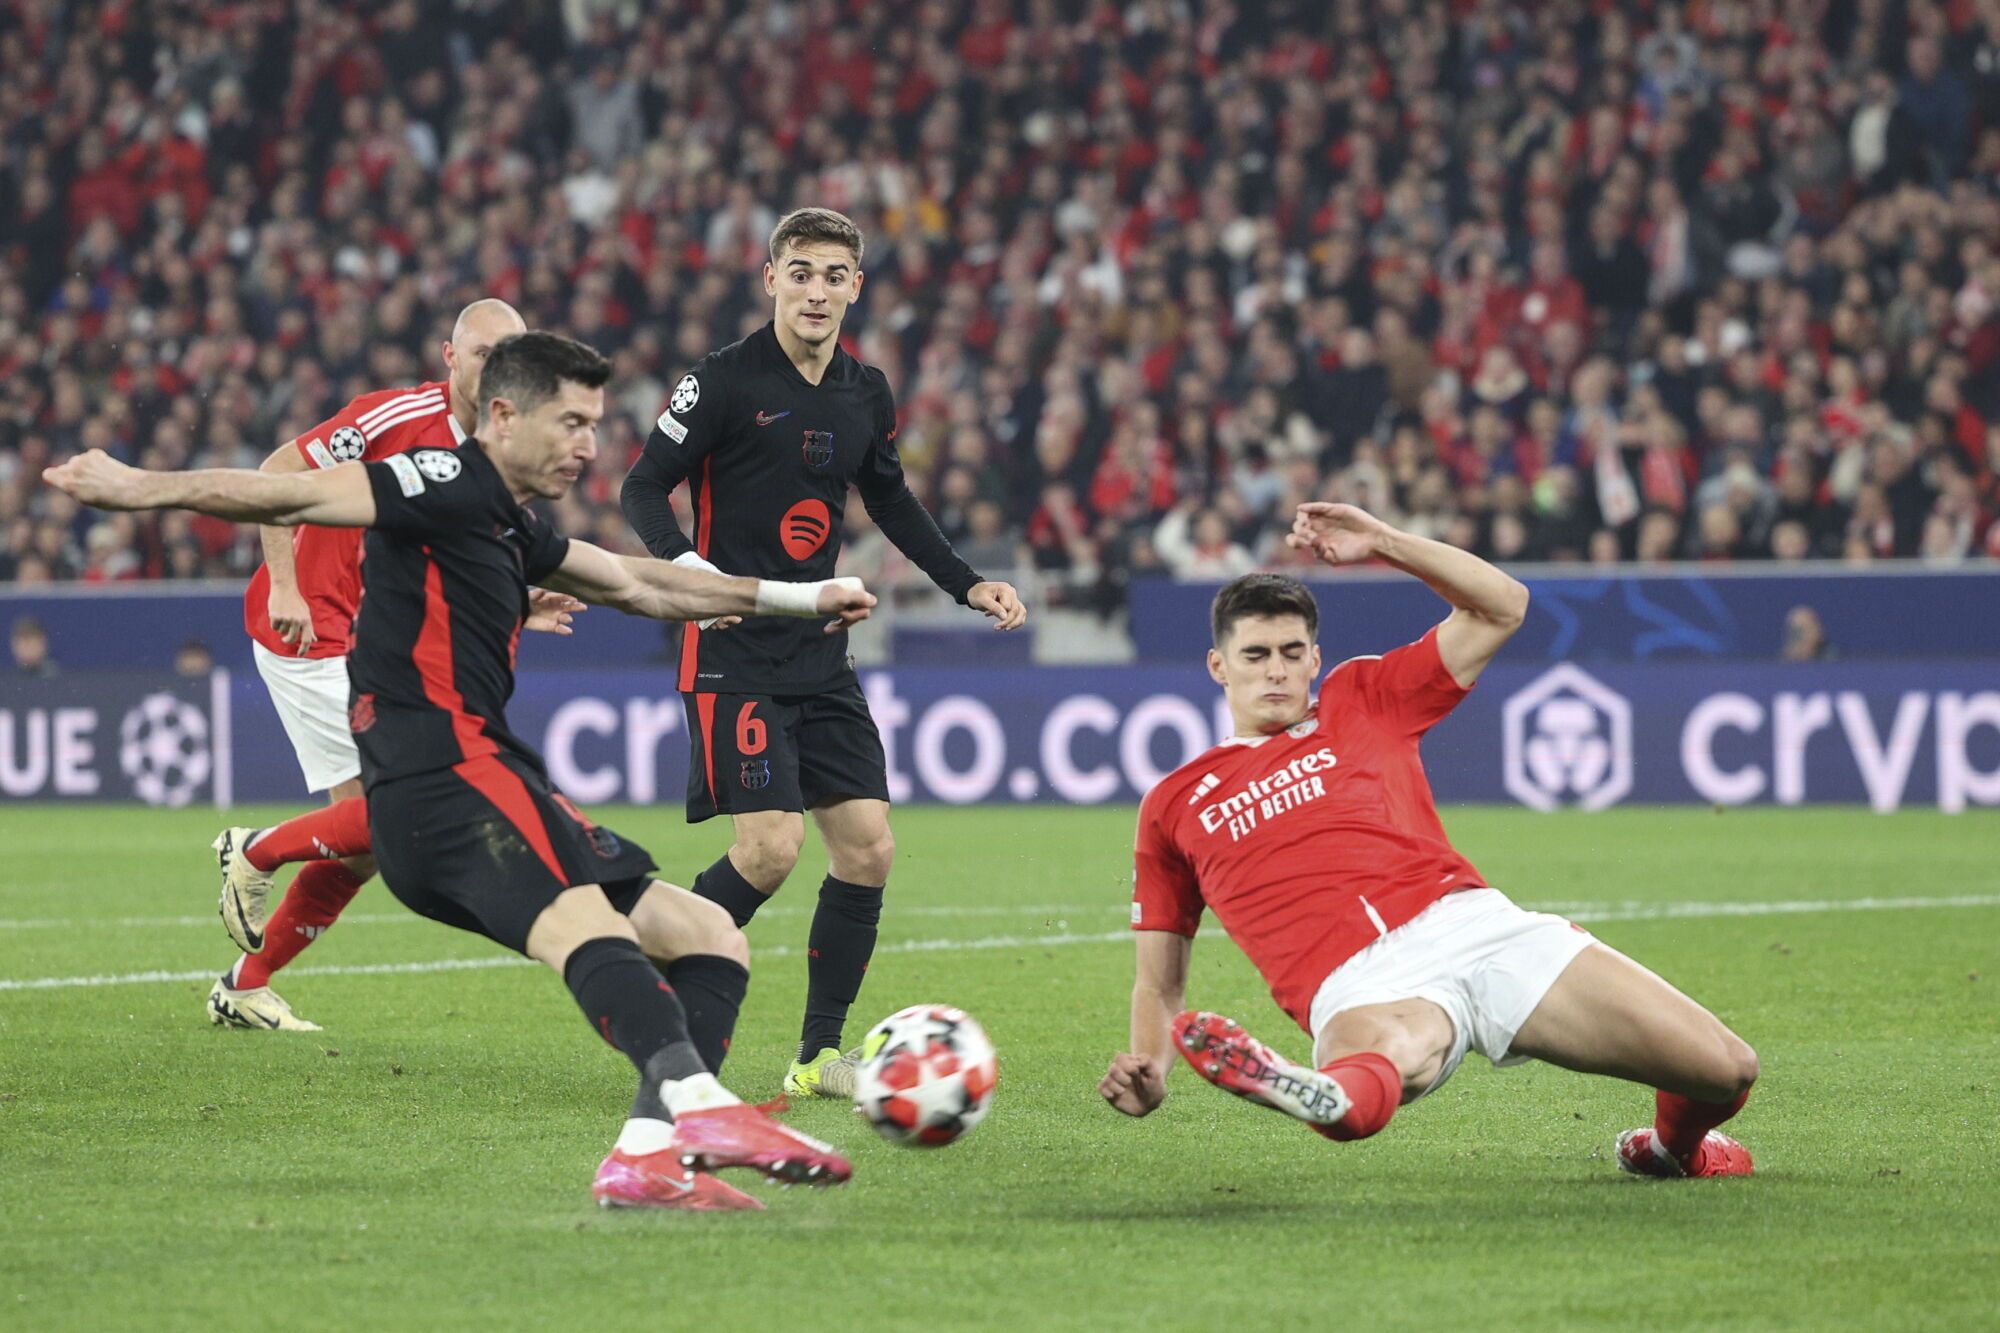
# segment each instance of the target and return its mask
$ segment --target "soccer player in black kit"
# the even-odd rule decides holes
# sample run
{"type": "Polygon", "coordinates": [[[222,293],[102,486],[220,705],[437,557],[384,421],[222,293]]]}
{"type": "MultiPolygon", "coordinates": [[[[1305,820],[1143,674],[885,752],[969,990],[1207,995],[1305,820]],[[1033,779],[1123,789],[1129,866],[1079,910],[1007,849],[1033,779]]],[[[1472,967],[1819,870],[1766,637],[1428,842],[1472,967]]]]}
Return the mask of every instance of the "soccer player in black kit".
{"type": "MultiPolygon", "coordinates": [[[[779,220],[770,241],[764,289],[774,300],[774,320],[748,337],[707,356],[680,380],[623,487],[622,508],[650,553],[681,565],[768,578],[828,579],[834,572],[850,483],[883,534],[947,593],[1011,631],[1025,623],[1027,611],[1010,584],[985,581],[959,558],[905,481],[897,449],[895,404],[885,376],[838,346],[843,316],[862,289],[863,238],[852,220],[829,209],[804,207],[779,220]],[[673,513],[670,493],[685,481],[690,485],[694,532],[684,534],[673,513]]],[[[790,1095],[851,1096],[854,1062],[841,1054],[843,1026],[872,954],[893,852],[884,751],[841,635],[821,635],[809,624],[766,620],[734,627],[726,621],[683,627],[678,682],[688,714],[691,745],[687,808],[689,822],[732,815],[735,841],[727,854],[695,879],[694,892],[721,904],[741,927],[792,873],[804,839],[803,811],[811,810],[830,858],[809,935],[807,996],[799,1052],[783,1083],[790,1095]]]]}
{"type": "Polygon", "coordinates": [[[366,528],[363,601],[350,660],[350,724],[360,752],[374,850],[389,889],[419,915],[483,935],[559,972],[596,1032],[633,1062],[641,1078],[633,1113],[592,1186],[601,1204],[699,1209],[758,1209],[758,1202],[705,1172],[747,1166],[777,1179],[827,1185],[849,1176],[845,1159],[736,1100],[715,1078],[749,978],[742,934],[716,905],[653,878],[654,862],[644,849],[590,820],[551,785],[540,757],[508,728],[504,712],[530,584],[659,619],[778,613],[842,625],[865,616],[873,600],[853,581],[782,584],[681,569],[660,561],[621,557],[557,534],[523,501],[564,495],[593,457],[609,364],[590,348],[550,333],[527,333],[497,343],[481,375],[478,433],[459,450],[419,449],[379,461],[290,474],[226,470],[162,473],[131,469],[94,450],[44,472],[47,482],[96,507],[125,510],[180,507],[248,523],[366,528]]]}

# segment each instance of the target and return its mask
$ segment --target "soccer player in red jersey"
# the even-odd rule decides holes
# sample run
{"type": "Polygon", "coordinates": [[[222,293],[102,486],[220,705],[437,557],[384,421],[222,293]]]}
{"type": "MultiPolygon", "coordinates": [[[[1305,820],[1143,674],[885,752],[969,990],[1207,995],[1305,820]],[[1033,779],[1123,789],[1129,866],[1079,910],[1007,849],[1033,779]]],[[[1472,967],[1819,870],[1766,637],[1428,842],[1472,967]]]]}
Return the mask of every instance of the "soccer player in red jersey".
{"type": "MultiPolygon", "coordinates": [[[[326,931],[374,871],[361,789],[359,756],[349,728],[347,655],[361,592],[362,533],[357,529],[268,525],[259,529],[266,558],[246,589],[244,619],[255,659],[310,790],[327,792],[330,806],[268,829],[228,828],[214,843],[222,871],[221,915],[242,954],[212,987],[206,1006],[211,1023],[255,1030],[318,1030],[270,988],[270,978],[326,931]],[[278,867],[305,862],[266,921],[265,901],[278,867]]],[[[455,448],[476,427],[478,382],[487,357],[498,340],[525,331],[521,316],[507,303],[487,298],[465,307],[440,351],[448,372],[446,380],[361,395],[321,424],[276,449],[260,467],[265,473],[292,473],[387,457],[418,448],[455,448]]],[[[529,626],[567,632],[569,599],[543,599],[529,626]]]]}
{"type": "Polygon", "coordinates": [[[1385,1128],[1397,1107],[1440,1087],[1470,1049],[1501,1065],[1532,1059],[1656,1087],[1656,1122],[1618,1137],[1620,1168],[1651,1176],[1749,1175],[1751,1157],[1715,1128],[1741,1109],[1759,1069],[1754,1051],[1711,1014],[1656,975],[1559,917],[1519,909],[1451,846],[1435,809],[1419,755],[1420,739],[1462,699],[1526,614],[1528,590],[1502,571],[1462,550],[1402,532],[1350,505],[1304,504],[1287,541],[1333,566],[1376,560],[1421,579],[1454,609],[1416,644],[1338,664],[1310,697],[1320,670],[1317,605],[1303,584],[1277,575],[1247,575],[1224,588],[1214,603],[1209,671],[1224,690],[1237,734],[1162,780],[1142,802],[1135,853],[1133,920],[1138,945],[1129,1052],[1116,1055],[1098,1090],[1118,1111],[1141,1117],[1161,1106],[1173,1050],[1215,1086],[1298,1119],[1332,1140],[1363,1139],[1385,1128]],[[1294,1064],[1219,1014],[1181,1010],[1192,939],[1207,908],[1257,967],[1278,1003],[1313,1039],[1311,1064],[1294,1064]]]}

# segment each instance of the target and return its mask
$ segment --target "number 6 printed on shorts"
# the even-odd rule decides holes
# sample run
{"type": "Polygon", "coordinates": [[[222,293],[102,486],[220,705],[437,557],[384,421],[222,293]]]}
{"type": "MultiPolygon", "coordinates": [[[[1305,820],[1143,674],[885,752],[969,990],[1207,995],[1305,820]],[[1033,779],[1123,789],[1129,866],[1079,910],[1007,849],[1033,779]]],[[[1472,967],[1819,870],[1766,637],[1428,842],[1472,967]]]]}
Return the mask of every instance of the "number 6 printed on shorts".
{"type": "Polygon", "coordinates": [[[766,723],[754,715],[759,700],[752,700],[744,705],[738,715],[736,731],[736,748],[741,756],[752,756],[759,754],[765,749],[768,740],[766,723]]]}

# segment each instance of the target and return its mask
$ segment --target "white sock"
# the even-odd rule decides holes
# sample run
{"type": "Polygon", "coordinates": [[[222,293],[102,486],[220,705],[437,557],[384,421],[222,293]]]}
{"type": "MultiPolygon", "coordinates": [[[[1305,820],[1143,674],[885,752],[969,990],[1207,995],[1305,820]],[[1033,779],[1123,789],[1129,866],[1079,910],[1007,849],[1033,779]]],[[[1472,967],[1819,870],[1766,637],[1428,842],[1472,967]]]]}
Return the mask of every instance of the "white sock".
{"type": "Polygon", "coordinates": [[[626,1122],[615,1144],[617,1150],[636,1156],[662,1151],[672,1144],[673,1126],[665,1120],[646,1118],[631,1118],[626,1122]]]}
{"type": "Polygon", "coordinates": [[[740,1104],[740,1099],[725,1089],[712,1074],[702,1073],[682,1080],[662,1082],[660,1096],[669,1113],[677,1117],[690,1112],[740,1104]]]}

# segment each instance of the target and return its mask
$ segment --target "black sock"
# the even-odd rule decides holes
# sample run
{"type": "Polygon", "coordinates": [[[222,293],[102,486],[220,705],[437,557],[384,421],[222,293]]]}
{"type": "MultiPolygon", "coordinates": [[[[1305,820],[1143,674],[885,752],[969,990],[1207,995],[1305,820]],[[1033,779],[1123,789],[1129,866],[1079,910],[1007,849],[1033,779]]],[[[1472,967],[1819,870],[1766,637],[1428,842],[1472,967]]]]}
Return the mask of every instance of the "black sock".
{"type": "Polygon", "coordinates": [[[734,960],[715,955],[686,955],[665,967],[666,977],[679,996],[687,1016],[687,1026],[700,1057],[711,1073],[719,1073],[727,1054],[750,977],[748,970],[734,960]]]}
{"type": "Polygon", "coordinates": [[[626,1055],[640,1073],[640,1086],[632,1114],[637,1118],[670,1119],[659,1096],[660,1083],[707,1072],[689,1032],[686,1015],[678,997],[634,941],[616,937],[600,937],[586,941],[571,953],[564,967],[564,979],[594,1030],[617,1050],[626,1055]]]}
{"type": "Polygon", "coordinates": [[[691,891],[727,909],[739,930],[747,924],[770,897],[757,889],[744,878],[726,854],[697,876],[691,891]]]}
{"type": "Polygon", "coordinates": [[[808,966],[809,986],[798,1060],[809,1061],[820,1049],[840,1047],[847,1014],[856,997],[874,949],[884,893],[883,888],[850,884],[829,875],[822,884],[809,938],[808,966]]]}

